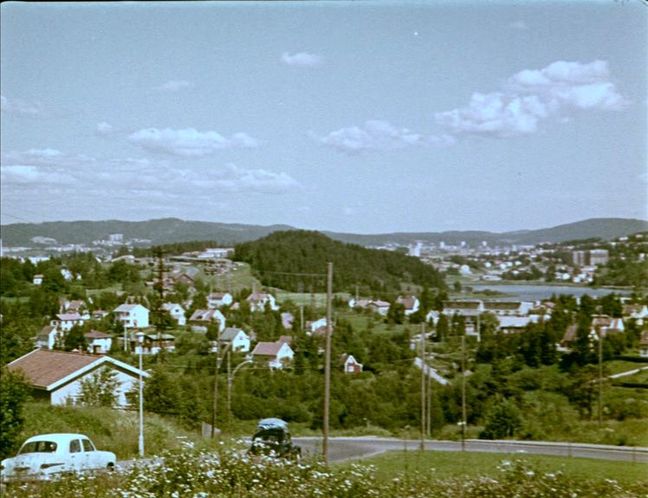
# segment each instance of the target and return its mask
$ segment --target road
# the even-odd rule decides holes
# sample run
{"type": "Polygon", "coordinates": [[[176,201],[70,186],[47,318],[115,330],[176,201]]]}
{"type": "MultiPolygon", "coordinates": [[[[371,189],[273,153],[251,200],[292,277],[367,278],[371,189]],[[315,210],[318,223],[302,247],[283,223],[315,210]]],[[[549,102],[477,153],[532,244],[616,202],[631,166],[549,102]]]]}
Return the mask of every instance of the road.
{"type": "MultiPolygon", "coordinates": [[[[466,451],[510,454],[519,453],[558,456],[568,456],[609,460],[648,463],[648,448],[612,446],[576,443],[513,441],[466,440],[465,447],[466,451]]],[[[414,451],[420,449],[420,440],[412,440],[372,437],[336,437],[329,439],[329,458],[330,462],[360,459],[389,451],[400,450],[414,451]]],[[[294,442],[302,447],[304,455],[321,454],[321,437],[293,437],[294,442]]],[[[461,451],[461,442],[449,441],[426,440],[425,445],[425,451],[461,451]]]]}

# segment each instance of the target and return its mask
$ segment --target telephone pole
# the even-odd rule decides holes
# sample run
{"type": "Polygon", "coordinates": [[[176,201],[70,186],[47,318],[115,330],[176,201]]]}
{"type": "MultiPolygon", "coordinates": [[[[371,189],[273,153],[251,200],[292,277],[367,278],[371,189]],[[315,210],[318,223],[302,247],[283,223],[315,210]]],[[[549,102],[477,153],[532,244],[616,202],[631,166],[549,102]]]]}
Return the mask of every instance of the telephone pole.
{"type": "Polygon", "coordinates": [[[326,330],[325,374],[324,412],[323,417],[323,439],[322,452],[325,465],[328,465],[328,451],[329,419],[330,390],[331,360],[331,344],[332,322],[332,283],[333,265],[330,261],[327,265],[327,299],[326,330]]]}
{"type": "Polygon", "coordinates": [[[425,324],[421,324],[420,342],[421,364],[421,435],[420,448],[422,452],[425,447],[426,412],[426,376],[425,347],[425,324]]]}
{"type": "Polygon", "coordinates": [[[466,379],[465,370],[466,366],[465,355],[465,333],[461,337],[461,342],[462,358],[461,367],[462,381],[461,385],[462,405],[462,411],[461,434],[461,444],[462,452],[465,451],[465,442],[467,418],[466,401],[466,379]]]}

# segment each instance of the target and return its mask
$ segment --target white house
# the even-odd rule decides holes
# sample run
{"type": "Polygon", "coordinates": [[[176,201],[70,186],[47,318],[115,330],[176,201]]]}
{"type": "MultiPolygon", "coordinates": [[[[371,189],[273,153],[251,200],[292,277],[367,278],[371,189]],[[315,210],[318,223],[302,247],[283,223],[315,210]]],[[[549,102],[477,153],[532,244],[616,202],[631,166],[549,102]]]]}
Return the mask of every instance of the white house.
{"type": "Polygon", "coordinates": [[[207,306],[210,308],[219,308],[223,306],[231,306],[233,302],[233,296],[228,292],[211,292],[207,297],[207,306]]]}
{"type": "Polygon", "coordinates": [[[229,345],[231,351],[240,352],[249,352],[251,347],[250,338],[242,329],[229,327],[223,330],[219,337],[221,343],[229,345]]]}
{"type": "Polygon", "coordinates": [[[479,300],[467,300],[465,301],[445,301],[443,304],[443,309],[442,313],[447,316],[459,315],[466,317],[474,317],[481,314],[485,310],[483,302],[479,300]]]}
{"type": "Polygon", "coordinates": [[[149,310],[140,304],[122,304],[113,310],[116,316],[116,319],[126,328],[145,328],[149,326],[149,310]]]}
{"type": "Polygon", "coordinates": [[[534,303],[525,301],[486,301],[483,303],[484,311],[493,313],[497,316],[527,316],[534,306],[534,303]]]}
{"type": "Polygon", "coordinates": [[[56,318],[50,321],[50,325],[55,327],[59,330],[64,333],[69,331],[76,325],[82,326],[85,321],[90,320],[90,316],[87,314],[82,315],[78,313],[62,313],[56,315],[56,318]]]}
{"type": "Polygon", "coordinates": [[[387,316],[390,307],[390,303],[386,301],[378,300],[373,300],[368,304],[368,308],[382,316],[387,316]]]}
{"type": "Polygon", "coordinates": [[[256,360],[266,362],[270,368],[278,369],[282,369],[284,365],[292,360],[294,356],[294,352],[287,342],[259,342],[251,353],[253,358],[256,360]]]}
{"type": "Polygon", "coordinates": [[[326,317],[323,317],[319,319],[314,321],[310,321],[306,323],[306,325],[307,333],[311,334],[318,330],[326,327],[327,325],[327,321],[326,317]]]}
{"type": "Polygon", "coordinates": [[[343,367],[344,373],[349,374],[355,374],[363,372],[363,364],[359,363],[352,355],[347,355],[346,353],[343,357],[343,367]]]}
{"type": "Polygon", "coordinates": [[[112,336],[100,331],[93,330],[83,335],[87,342],[87,348],[88,352],[98,354],[107,354],[110,350],[112,346],[112,336]]]}
{"type": "Polygon", "coordinates": [[[162,306],[163,309],[168,312],[171,317],[177,322],[178,326],[182,326],[186,325],[186,320],[185,311],[183,307],[179,304],[175,303],[164,303],[162,306]]]}
{"type": "Polygon", "coordinates": [[[35,274],[32,281],[34,285],[38,285],[39,286],[42,284],[44,277],[42,274],[35,274]]]}
{"type": "Polygon", "coordinates": [[[411,296],[398,296],[396,302],[403,305],[405,310],[405,315],[408,316],[418,311],[420,306],[419,298],[409,295],[411,296]]]}
{"type": "Polygon", "coordinates": [[[648,306],[644,305],[625,305],[623,308],[623,313],[624,317],[628,318],[635,319],[638,325],[643,325],[644,320],[648,319],[648,306]]]}
{"type": "Polygon", "coordinates": [[[271,309],[275,311],[279,309],[274,296],[268,293],[255,292],[250,295],[246,299],[250,306],[250,310],[254,312],[259,311],[263,311],[268,303],[271,309]]]}
{"type": "Polygon", "coordinates": [[[59,334],[58,329],[54,326],[50,326],[44,326],[39,335],[35,339],[35,348],[41,348],[50,350],[54,348],[57,343],[59,339],[59,334]]]}
{"type": "Polygon", "coordinates": [[[189,320],[192,325],[192,330],[197,331],[206,331],[208,323],[218,323],[219,331],[220,333],[225,329],[226,323],[226,318],[218,309],[197,309],[192,315],[189,320]]]}
{"type": "Polygon", "coordinates": [[[81,392],[82,381],[90,379],[102,369],[108,368],[113,372],[117,387],[114,390],[116,407],[123,408],[128,406],[127,394],[138,386],[140,374],[143,379],[148,378],[149,374],[123,362],[104,355],[99,355],[37,349],[15,360],[8,364],[9,371],[21,371],[32,388],[34,398],[45,399],[53,405],[65,405],[78,403],[81,392]]]}

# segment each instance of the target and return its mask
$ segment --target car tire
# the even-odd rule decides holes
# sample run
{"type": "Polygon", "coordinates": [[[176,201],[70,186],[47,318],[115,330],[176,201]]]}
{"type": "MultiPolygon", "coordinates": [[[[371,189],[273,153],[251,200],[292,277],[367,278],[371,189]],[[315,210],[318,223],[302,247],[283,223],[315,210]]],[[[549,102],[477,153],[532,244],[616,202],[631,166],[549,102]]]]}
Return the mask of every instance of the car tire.
{"type": "Polygon", "coordinates": [[[113,462],[109,462],[106,467],[106,470],[110,472],[113,472],[115,469],[115,464],[113,462]]]}

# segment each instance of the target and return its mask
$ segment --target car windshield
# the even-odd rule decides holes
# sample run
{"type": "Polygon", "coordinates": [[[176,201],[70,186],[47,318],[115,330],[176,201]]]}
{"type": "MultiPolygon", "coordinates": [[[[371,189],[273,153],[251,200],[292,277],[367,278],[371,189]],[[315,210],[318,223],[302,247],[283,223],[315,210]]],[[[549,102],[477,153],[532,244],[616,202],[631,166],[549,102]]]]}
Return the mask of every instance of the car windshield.
{"type": "Polygon", "coordinates": [[[35,453],[52,453],[56,451],[57,447],[57,443],[49,441],[32,441],[24,444],[20,450],[18,454],[35,453]]]}

